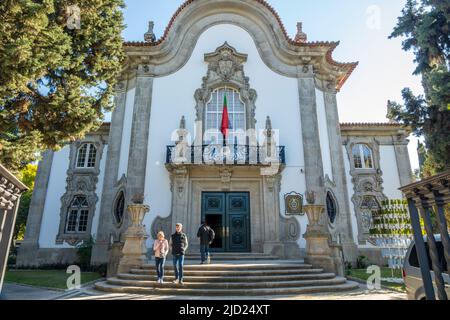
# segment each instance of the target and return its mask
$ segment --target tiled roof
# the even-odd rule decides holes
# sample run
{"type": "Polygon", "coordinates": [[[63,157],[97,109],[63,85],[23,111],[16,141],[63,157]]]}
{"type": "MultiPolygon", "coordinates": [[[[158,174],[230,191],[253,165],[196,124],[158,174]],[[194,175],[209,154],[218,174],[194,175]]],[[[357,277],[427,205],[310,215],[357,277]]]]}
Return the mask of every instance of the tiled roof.
{"type": "Polygon", "coordinates": [[[404,125],[397,123],[340,123],[341,127],[387,127],[385,126],[392,127],[396,127],[403,128],[404,126],[404,125]]]}

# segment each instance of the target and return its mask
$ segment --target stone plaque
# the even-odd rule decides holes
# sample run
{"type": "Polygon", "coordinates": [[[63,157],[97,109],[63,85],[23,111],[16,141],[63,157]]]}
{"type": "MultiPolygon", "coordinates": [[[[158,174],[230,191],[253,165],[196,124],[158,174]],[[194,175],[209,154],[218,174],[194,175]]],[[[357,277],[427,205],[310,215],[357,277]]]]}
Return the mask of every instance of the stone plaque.
{"type": "Polygon", "coordinates": [[[295,192],[291,192],[291,193],[285,195],[285,210],[287,215],[304,215],[303,208],[303,196],[300,194],[295,192]]]}

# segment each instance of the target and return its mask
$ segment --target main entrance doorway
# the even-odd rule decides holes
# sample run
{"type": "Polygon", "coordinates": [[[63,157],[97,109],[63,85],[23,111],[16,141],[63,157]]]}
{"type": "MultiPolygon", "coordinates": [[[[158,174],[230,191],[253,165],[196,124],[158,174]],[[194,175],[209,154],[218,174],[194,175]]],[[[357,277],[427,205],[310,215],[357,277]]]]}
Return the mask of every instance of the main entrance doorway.
{"type": "Polygon", "coordinates": [[[211,246],[211,251],[220,252],[251,252],[250,239],[250,197],[249,193],[227,192],[204,192],[202,195],[202,220],[206,220],[210,227],[215,231],[216,237],[211,246]]]}

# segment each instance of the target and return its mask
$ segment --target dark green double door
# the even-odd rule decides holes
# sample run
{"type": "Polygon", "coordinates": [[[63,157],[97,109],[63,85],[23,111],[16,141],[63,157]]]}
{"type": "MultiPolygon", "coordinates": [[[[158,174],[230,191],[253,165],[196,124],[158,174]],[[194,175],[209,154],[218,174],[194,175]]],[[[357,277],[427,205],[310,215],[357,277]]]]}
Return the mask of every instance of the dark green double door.
{"type": "Polygon", "coordinates": [[[250,208],[249,193],[205,192],[202,195],[202,219],[207,221],[210,227],[215,231],[216,237],[211,246],[211,251],[222,252],[251,252],[250,239],[250,208]]]}

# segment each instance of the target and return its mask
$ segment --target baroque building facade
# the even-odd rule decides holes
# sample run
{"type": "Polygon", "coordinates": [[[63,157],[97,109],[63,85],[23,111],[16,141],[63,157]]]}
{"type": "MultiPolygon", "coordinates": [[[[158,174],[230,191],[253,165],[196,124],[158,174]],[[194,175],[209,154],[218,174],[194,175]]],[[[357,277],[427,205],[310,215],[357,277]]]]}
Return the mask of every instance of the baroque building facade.
{"type": "Polygon", "coordinates": [[[308,221],[301,209],[302,196],[308,191],[315,191],[317,204],[326,206],[331,242],[342,246],[345,261],[355,261],[359,254],[368,255],[375,263],[380,260],[380,252],[370,241],[371,212],[377,209],[384,198],[402,198],[398,188],[411,182],[411,170],[407,148],[409,131],[396,124],[340,124],[336,96],[358,63],[337,63],[331,56],[338,42],[308,42],[299,23],[297,36],[291,40],[274,9],[262,0],[188,0],[178,9],[161,39],[156,40],[151,22],[143,42],[125,42],[124,46],[127,56],[116,90],[115,108],[110,121],[95,132],[57,152],[47,151],[40,162],[28,219],[26,234],[18,256],[18,265],[39,265],[53,263],[70,263],[76,260],[76,245],[93,237],[95,241],[92,257],[92,264],[108,263],[115,244],[120,244],[128,224],[126,208],[135,196],[142,194],[151,209],[144,222],[149,233],[149,246],[159,230],[172,233],[176,222],[182,222],[190,240],[192,252],[199,248],[196,230],[205,218],[218,234],[212,250],[222,252],[250,252],[274,255],[282,259],[304,257],[306,244],[304,235],[308,221]],[[225,96],[230,116],[230,133],[225,140],[220,129],[225,96]]]}

